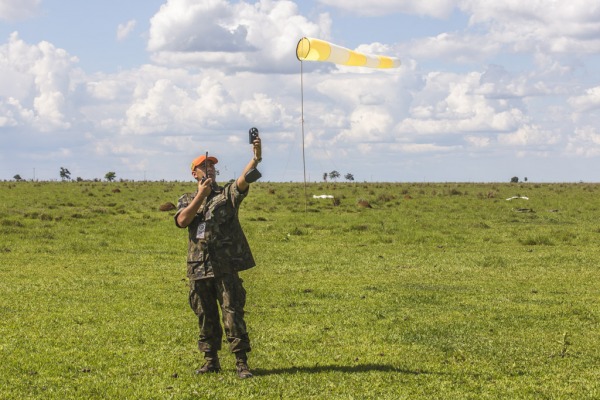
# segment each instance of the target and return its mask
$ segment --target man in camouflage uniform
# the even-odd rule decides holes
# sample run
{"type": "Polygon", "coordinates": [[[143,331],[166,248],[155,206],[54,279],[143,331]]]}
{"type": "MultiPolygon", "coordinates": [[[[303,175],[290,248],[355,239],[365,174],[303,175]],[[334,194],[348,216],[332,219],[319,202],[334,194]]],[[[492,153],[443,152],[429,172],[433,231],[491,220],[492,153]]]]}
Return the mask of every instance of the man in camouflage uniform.
{"type": "Polygon", "coordinates": [[[239,206],[248,193],[250,183],[257,179],[256,167],[261,160],[261,140],[257,137],[253,142],[253,159],[248,163],[240,177],[234,182],[221,187],[214,184],[216,158],[203,156],[196,158],[191,164],[192,174],[198,183],[196,194],[184,194],[178,201],[178,210],[175,216],[175,224],[181,228],[188,228],[189,241],[187,263],[187,275],[190,281],[189,303],[198,318],[200,334],[198,344],[200,351],[204,353],[205,363],[196,373],[219,372],[221,367],[218,356],[222,341],[223,331],[219,316],[219,304],[221,310],[223,326],[230,350],[236,356],[236,370],[240,378],[253,377],[247,365],[247,354],[251,348],[244,318],[244,310],[246,295],[242,279],[238,276],[238,272],[256,266],[251,251],[238,219],[239,206]]]}

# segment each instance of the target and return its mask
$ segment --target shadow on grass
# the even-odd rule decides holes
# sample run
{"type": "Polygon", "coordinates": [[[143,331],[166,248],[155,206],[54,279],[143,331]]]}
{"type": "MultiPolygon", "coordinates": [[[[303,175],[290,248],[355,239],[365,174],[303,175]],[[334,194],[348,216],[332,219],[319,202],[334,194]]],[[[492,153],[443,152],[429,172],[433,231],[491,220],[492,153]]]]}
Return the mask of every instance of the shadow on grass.
{"type": "Polygon", "coordinates": [[[395,372],[405,374],[417,375],[422,374],[428,374],[431,372],[423,371],[417,371],[405,370],[391,365],[375,364],[365,364],[363,365],[348,366],[340,365],[318,365],[310,367],[306,366],[294,366],[287,368],[264,369],[260,368],[255,368],[251,370],[255,376],[276,375],[302,373],[342,372],[345,373],[360,373],[376,371],[383,372],[395,372]]]}

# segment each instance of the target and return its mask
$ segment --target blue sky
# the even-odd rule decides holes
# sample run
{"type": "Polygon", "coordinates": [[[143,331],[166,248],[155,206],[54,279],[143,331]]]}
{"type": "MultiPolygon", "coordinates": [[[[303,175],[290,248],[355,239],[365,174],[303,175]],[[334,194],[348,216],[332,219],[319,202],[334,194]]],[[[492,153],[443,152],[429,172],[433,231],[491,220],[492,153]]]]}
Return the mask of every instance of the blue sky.
{"type": "Polygon", "coordinates": [[[600,182],[600,4],[591,0],[555,1],[393,0],[350,1],[344,0],[286,1],[164,0],[99,1],[51,0],[0,0],[0,179],[58,179],[61,166],[82,179],[102,178],[112,170],[122,179],[189,180],[188,162],[207,150],[219,157],[222,180],[236,177],[252,154],[246,141],[248,127],[258,126],[264,145],[263,179],[273,181],[299,181],[303,180],[300,67],[294,52],[297,41],[304,36],[321,38],[346,47],[401,58],[402,67],[389,71],[342,67],[331,64],[304,62],[303,76],[306,165],[308,180],[318,181],[331,170],[353,174],[357,181],[508,182],[514,175],[532,182],[600,182]]]}

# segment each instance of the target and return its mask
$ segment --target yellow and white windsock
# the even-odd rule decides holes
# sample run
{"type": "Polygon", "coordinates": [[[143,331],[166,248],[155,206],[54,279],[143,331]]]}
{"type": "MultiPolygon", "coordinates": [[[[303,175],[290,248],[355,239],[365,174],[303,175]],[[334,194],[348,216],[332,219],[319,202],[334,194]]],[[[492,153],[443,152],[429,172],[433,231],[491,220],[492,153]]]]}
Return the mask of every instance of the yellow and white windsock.
{"type": "Polygon", "coordinates": [[[349,66],[358,66],[374,68],[397,68],[401,64],[398,58],[383,56],[378,56],[365,54],[354,51],[319,39],[303,37],[298,43],[296,51],[297,58],[301,61],[321,61],[334,63],[349,66]]]}

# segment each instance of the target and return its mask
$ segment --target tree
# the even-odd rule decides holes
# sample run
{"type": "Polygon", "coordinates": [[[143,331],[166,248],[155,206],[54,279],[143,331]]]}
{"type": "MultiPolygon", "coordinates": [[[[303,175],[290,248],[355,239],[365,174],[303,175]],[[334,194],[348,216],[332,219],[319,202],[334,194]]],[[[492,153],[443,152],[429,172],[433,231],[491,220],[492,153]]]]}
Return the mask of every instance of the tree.
{"type": "Polygon", "coordinates": [[[105,179],[110,182],[114,181],[116,177],[116,173],[111,171],[105,174],[105,179]]]}
{"type": "Polygon", "coordinates": [[[519,182],[519,178],[515,176],[516,177],[512,177],[510,182],[513,183],[517,183],[519,182]]]}
{"type": "Polygon", "coordinates": [[[345,179],[349,181],[354,181],[354,176],[350,173],[348,173],[345,175],[345,179]]]}
{"type": "Polygon", "coordinates": [[[338,171],[334,170],[329,173],[329,178],[333,180],[337,180],[335,179],[339,178],[340,174],[338,171]]]}
{"type": "Polygon", "coordinates": [[[71,174],[69,170],[63,167],[60,167],[60,177],[63,181],[66,180],[70,180],[71,178],[70,176],[71,174]]]}
{"type": "Polygon", "coordinates": [[[15,179],[17,181],[21,181],[22,179],[22,177],[18,174],[17,174],[12,178],[15,179]]]}
{"type": "Polygon", "coordinates": [[[328,175],[329,174],[325,172],[323,175],[323,181],[326,182],[327,182],[328,175]]]}

